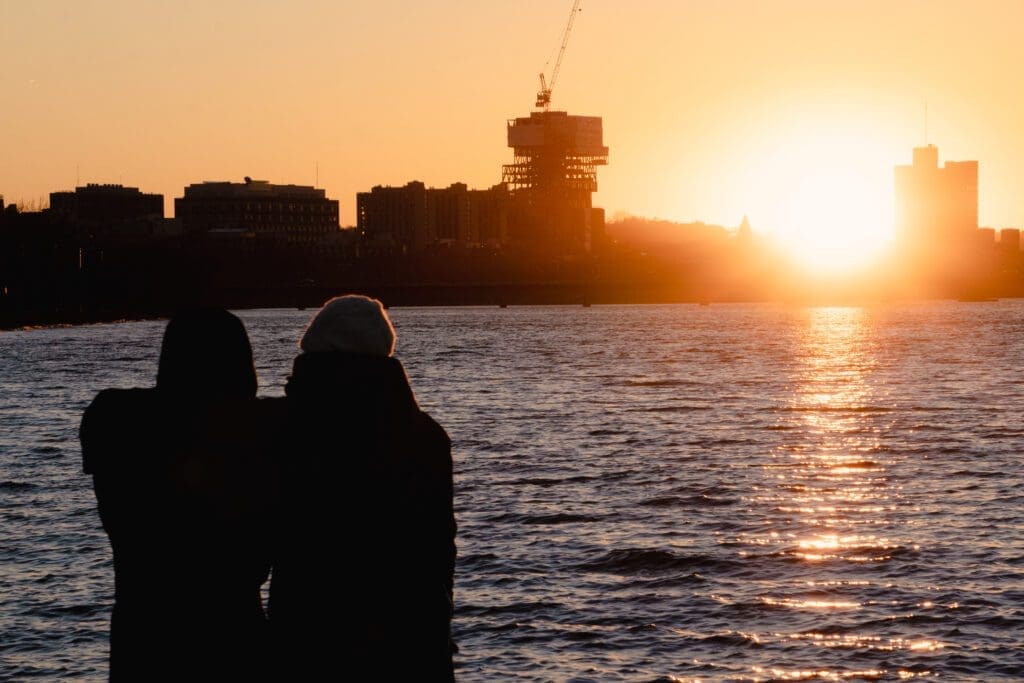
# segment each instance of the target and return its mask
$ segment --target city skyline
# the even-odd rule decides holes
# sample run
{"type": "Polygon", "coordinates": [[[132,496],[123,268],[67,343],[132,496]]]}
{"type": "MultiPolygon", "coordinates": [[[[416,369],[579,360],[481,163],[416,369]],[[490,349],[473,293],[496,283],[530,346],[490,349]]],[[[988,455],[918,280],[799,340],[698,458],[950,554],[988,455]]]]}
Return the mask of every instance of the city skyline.
{"type": "MultiPolygon", "coordinates": [[[[279,184],[246,176],[241,183],[208,180],[190,184],[172,199],[175,212],[161,232],[277,234],[323,246],[342,237],[338,229],[353,228],[370,252],[382,254],[397,246],[403,254],[438,246],[483,247],[521,247],[588,252],[606,237],[604,207],[593,207],[591,196],[597,187],[596,167],[605,165],[609,149],[602,144],[601,117],[580,117],[557,111],[542,111],[508,122],[508,144],[515,154],[515,164],[504,164],[502,182],[489,188],[470,188],[463,182],[438,189],[415,179],[401,186],[377,185],[356,195],[357,226],[343,226],[339,219],[340,200],[328,197],[325,189],[293,183],[279,184]],[[298,208],[293,225],[279,211],[298,208]],[[311,199],[325,206],[302,208],[311,199]]],[[[841,278],[887,263],[894,254],[915,255],[916,267],[929,271],[946,257],[966,247],[971,251],[998,242],[1005,251],[1006,242],[1016,245],[1008,253],[1019,253],[1019,228],[982,226],[978,220],[978,160],[939,162],[939,148],[930,144],[911,149],[912,165],[895,164],[890,194],[896,208],[892,234],[845,225],[843,230],[827,229],[799,230],[787,236],[768,234],[766,242],[796,273],[841,278]]],[[[165,219],[163,194],[139,194],[138,188],[123,185],[86,183],[72,191],[51,191],[48,202],[58,215],[75,220],[96,213],[89,221],[118,222],[129,216],[165,219]],[[145,210],[135,216],[137,201],[145,201],[145,210]]],[[[620,214],[611,221],[622,226],[637,224],[633,219],[667,228],[665,245],[688,241],[685,232],[695,225],[709,225],[705,220],[682,223],[620,214]]],[[[714,224],[710,225],[748,241],[753,232],[747,215],[735,230],[714,224]]],[[[648,239],[617,230],[616,240],[635,245],[648,239]]],[[[942,269],[960,268],[949,261],[942,269]]]]}
{"type": "MultiPolygon", "coordinates": [[[[459,181],[481,189],[500,181],[500,163],[510,161],[502,130],[506,120],[530,114],[539,70],[549,69],[568,8],[560,3],[523,2],[512,8],[443,2],[421,9],[394,3],[306,3],[285,8],[266,3],[188,4],[173,8],[103,1],[89,9],[44,2],[23,6],[5,5],[1,35],[10,58],[2,129],[7,133],[0,169],[0,188],[9,203],[92,182],[122,182],[163,194],[171,216],[170,198],[189,182],[255,177],[322,187],[340,200],[341,224],[355,225],[355,194],[376,185],[400,186],[414,179],[439,188],[459,181]]],[[[827,7],[789,0],[762,7],[752,1],[686,4],[647,2],[628,10],[605,0],[587,0],[577,21],[551,108],[603,118],[612,154],[594,201],[609,212],[736,225],[746,213],[757,232],[800,231],[819,221],[829,202],[807,201],[827,195],[843,228],[866,224],[893,234],[892,169],[912,147],[935,142],[947,159],[980,159],[979,224],[1001,227],[1024,225],[1024,177],[1014,163],[1024,148],[1014,122],[1024,114],[1024,95],[1014,91],[1007,69],[1024,55],[1010,28],[1024,11],[1014,3],[904,3],[886,9],[885,22],[877,22],[882,3],[827,7]]]]}

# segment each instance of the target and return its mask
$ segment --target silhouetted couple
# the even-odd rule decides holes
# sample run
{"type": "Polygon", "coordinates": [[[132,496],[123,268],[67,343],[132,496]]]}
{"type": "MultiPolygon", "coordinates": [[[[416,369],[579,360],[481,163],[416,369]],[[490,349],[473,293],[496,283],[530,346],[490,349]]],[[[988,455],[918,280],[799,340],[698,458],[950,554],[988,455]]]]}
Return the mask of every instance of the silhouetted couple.
{"type": "Polygon", "coordinates": [[[452,680],[450,628],[455,549],[450,442],[443,429],[418,407],[402,366],[393,356],[394,331],[379,301],[348,295],[329,301],[307,328],[283,399],[256,399],[257,382],[249,340],[241,321],[222,309],[198,309],[173,318],[165,331],[155,389],[102,390],[86,411],[81,428],[84,469],[93,475],[100,515],[114,554],[115,602],[111,625],[110,678],[117,680],[369,680],[410,675],[429,680],[452,680]],[[259,589],[272,569],[268,616],[264,612],[259,589]]]}

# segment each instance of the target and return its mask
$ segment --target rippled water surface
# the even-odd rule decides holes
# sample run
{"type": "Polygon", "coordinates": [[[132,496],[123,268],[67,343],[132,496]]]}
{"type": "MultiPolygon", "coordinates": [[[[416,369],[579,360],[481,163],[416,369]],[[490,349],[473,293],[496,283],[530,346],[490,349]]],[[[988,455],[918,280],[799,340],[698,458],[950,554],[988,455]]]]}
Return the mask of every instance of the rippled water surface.
{"type": "MultiPolygon", "coordinates": [[[[909,305],[868,308],[793,308],[777,306],[393,309],[399,349],[421,403],[446,427],[454,440],[459,550],[455,624],[459,680],[895,680],[920,677],[956,681],[1024,680],[1024,372],[1024,303],[909,305]]],[[[151,385],[163,322],[142,322],[0,333],[0,678],[104,678],[113,579],[109,548],[99,524],[89,479],[82,474],[76,432],[81,412],[99,388],[151,385]]],[[[281,395],[299,333],[310,312],[268,310],[241,313],[256,348],[262,395],[281,395]]]]}

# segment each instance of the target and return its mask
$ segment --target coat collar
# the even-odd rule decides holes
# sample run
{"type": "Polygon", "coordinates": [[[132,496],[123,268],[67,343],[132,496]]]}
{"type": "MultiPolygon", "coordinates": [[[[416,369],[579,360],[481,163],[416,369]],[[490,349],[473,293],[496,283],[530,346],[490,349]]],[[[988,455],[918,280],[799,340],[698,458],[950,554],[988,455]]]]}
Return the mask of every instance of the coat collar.
{"type": "Polygon", "coordinates": [[[292,374],[289,378],[285,390],[287,397],[303,399],[320,398],[335,402],[349,399],[371,404],[385,402],[393,406],[404,404],[412,408],[418,407],[403,366],[396,358],[339,352],[301,353],[294,361],[292,374]]]}

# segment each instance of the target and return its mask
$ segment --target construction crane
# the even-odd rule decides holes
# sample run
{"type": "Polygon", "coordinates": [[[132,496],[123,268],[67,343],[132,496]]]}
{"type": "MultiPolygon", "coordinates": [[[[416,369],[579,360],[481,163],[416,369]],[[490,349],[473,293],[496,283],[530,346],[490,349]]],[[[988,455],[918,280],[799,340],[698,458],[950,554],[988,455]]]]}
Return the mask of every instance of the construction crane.
{"type": "Polygon", "coordinates": [[[549,109],[551,100],[552,92],[556,82],[569,38],[576,16],[580,9],[581,0],[574,0],[571,12],[563,34],[560,48],[557,59],[551,73],[550,81],[547,81],[543,72],[539,74],[540,84],[540,89],[537,95],[535,107],[542,108],[545,112],[549,109]]]}

